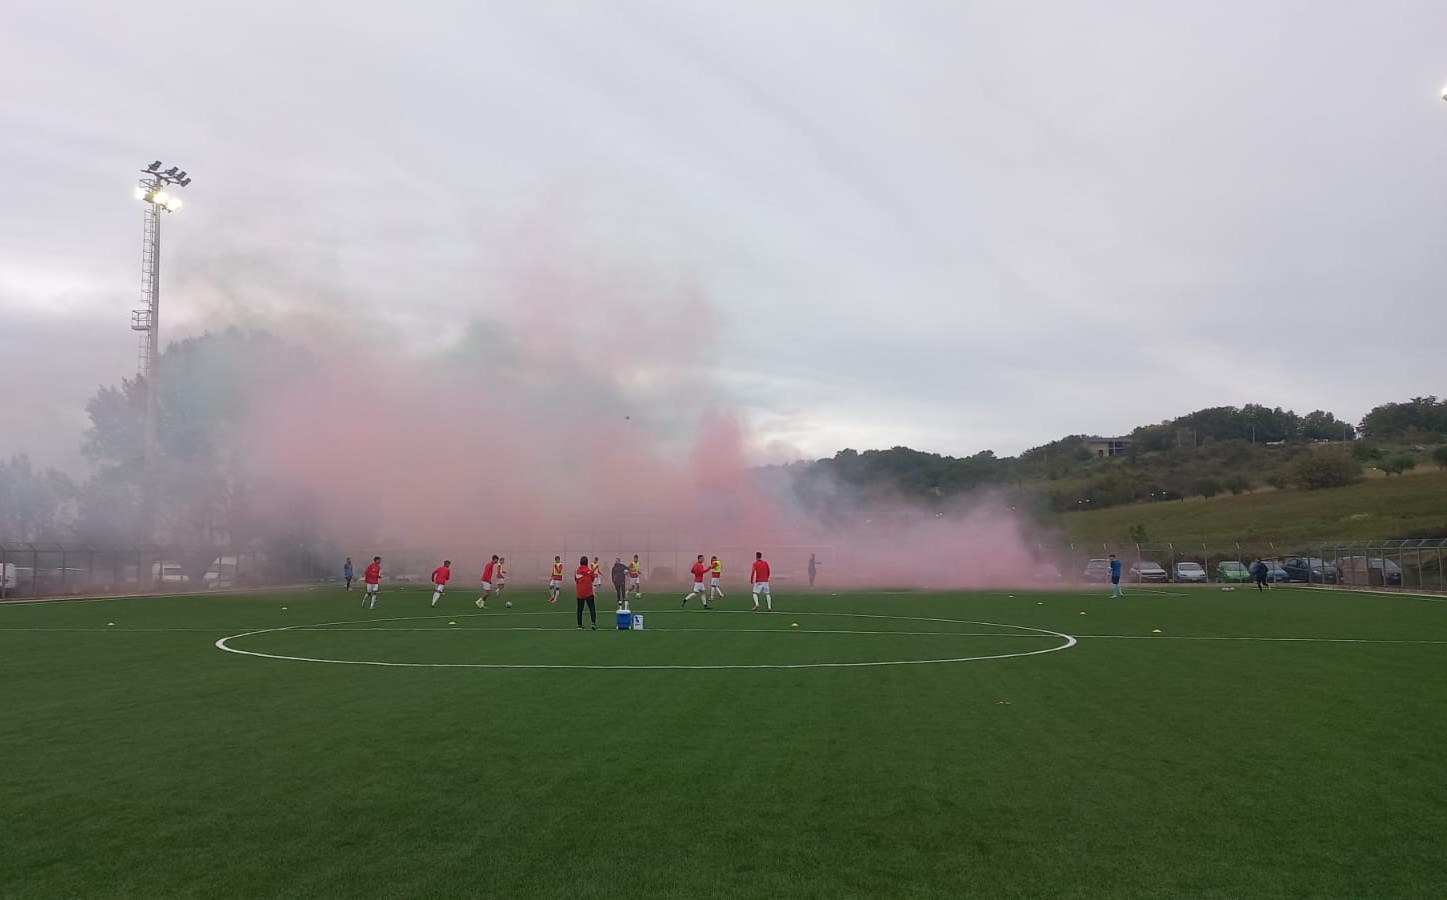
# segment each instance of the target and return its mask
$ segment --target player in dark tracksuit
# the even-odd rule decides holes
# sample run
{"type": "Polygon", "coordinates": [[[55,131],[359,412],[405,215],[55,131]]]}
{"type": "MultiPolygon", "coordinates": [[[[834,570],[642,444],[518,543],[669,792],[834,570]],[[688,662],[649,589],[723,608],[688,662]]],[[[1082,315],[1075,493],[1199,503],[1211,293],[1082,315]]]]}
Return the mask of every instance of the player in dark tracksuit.
{"type": "Polygon", "coordinates": [[[1264,591],[1267,586],[1268,566],[1258,557],[1249,565],[1249,570],[1253,577],[1259,591],[1264,591]]]}
{"type": "Polygon", "coordinates": [[[611,569],[611,578],[616,591],[618,608],[623,609],[626,604],[626,583],[628,570],[626,565],[622,563],[621,557],[615,557],[615,562],[611,569]]]}

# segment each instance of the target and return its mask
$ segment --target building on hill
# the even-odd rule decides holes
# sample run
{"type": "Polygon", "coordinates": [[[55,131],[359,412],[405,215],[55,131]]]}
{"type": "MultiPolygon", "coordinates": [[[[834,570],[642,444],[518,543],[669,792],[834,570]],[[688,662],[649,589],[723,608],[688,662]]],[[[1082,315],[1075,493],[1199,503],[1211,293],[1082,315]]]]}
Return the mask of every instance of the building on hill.
{"type": "Polygon", "coordinates": [[[1102,437],[1094,436],[1084,438],[1084,445],[1091,454],[1096,457],[1113,457],[1125,454],[1132,440],[1130,437],[1102,437]]]}

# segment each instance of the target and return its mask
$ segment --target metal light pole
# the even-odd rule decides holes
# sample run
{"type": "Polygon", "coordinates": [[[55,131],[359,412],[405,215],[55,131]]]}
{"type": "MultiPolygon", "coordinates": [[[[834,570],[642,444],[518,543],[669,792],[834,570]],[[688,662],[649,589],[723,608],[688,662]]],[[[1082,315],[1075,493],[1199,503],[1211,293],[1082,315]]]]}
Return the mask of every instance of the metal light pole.
{"type": "Polygon", "coordinates": [[[142,260],[142,294],[145,306],[132,312],[132,329],[140,333],[138,373],[143,380],[146,392],[143,449],[142,526],[144,539],[153,545],[156,538],[156,468],[157,462],[156,425],[157,370],[159,347],[160,213],[177,211],[182,204],[174,189],[188,185],[192,180],[187,173],[173,166],[163,171],[161,161],[154,161],[142,171],[134,196],[145,203],[142,260]]]}

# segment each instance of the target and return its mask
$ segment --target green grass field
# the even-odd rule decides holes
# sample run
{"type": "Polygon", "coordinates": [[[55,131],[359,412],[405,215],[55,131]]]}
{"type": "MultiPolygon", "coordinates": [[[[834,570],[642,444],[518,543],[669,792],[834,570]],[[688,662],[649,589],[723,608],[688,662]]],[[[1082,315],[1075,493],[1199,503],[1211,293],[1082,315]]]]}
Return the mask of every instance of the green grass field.
{"type": "Polygon", "coordinates": [[[1447,472],[1423,469],[1405,476],[1370,478],[1350,487],[1316,491],[1288,490],[1264,490],[1248,494],[1127,505],[1061,515],[1058,521],[1071,541],[1124,541],[1132,524],[1144,525],[1150,542],[1203,543],[1236,542],[1305,549],[1325,541],[1394,539],[1415,535],[1447,535],[1447,472]]]}
{"type": "Polygon", "coordinates": [[[679,609],[674,594],[644,598],[645,632],[576,631],[572,612],[520,594],[517,609],[480,612],[459,592],[433,611],[422,589],[388,590],[375,613],[338,588],[249,596],[180,597],[0,606],[0,748],[4,845],[0,892],[5,897],[327,896],[660,897],[1447,897],[1447,603],[1409,597],[1278,589],[1267,593],[1167,587],[1112,600],[1096,593],[780,595],[774,614],[749,614],[735,595],[715,610],[679,609]],[[252,632],[228,645],[252,653],[395,665],[308,662],[222,652],[217,639],[252,632]]]}

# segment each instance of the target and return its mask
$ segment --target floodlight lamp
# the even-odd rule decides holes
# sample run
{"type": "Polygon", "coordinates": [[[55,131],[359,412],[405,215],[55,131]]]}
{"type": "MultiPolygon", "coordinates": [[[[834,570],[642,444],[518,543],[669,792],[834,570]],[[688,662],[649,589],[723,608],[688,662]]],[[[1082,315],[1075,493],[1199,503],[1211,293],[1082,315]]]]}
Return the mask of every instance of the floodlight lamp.
{"type": "Polygon", "coordinates": [[[1442,99],[1447,102],[1447,86],[1444,86],[1442,92],[1442,99]]]}
{"type": "Polygon", "coordinates": [[[170,196],[164,204],[164,208],[168,211],[174,212],[182,207],[182,201],[180,197],[176,196],[170,196]]]}
{"type": "Polygon", "coordinates": [[[142,186],[137,186],[134,191],[134,195],[137,200],[146,200],[147,198],[148,192],[146,188],[142,186]]]}
{"type": "Polygon", "coordinates": [[[173,166],[163,172],[167,175],[174,176],[177,172],[179,167],[173,166]]]}
{"type": "Polygon", "coordinates": [[[187,173],[185,170],[181,170],[175,176],[178,181],[184,181],[187,177],[187,173]]]}
{"type": "Polygon", "coordinates": [[[187,186],[191,183],[192,179],[190,177],[181,178],[178,182],[183,187],[187,186]]]}
{"type": "Polygon", "coordinates": [[[150,197],[151,202],[163,206],[167,204],[171,197],[165,190],[157,190],[150,197]]]}
{"type": "Polygon", "coordinates": [[[147,167],[147,171],[155,172],[159,170],[162,164],[162,162],[158,160],[153,162],[147,167]]]}

